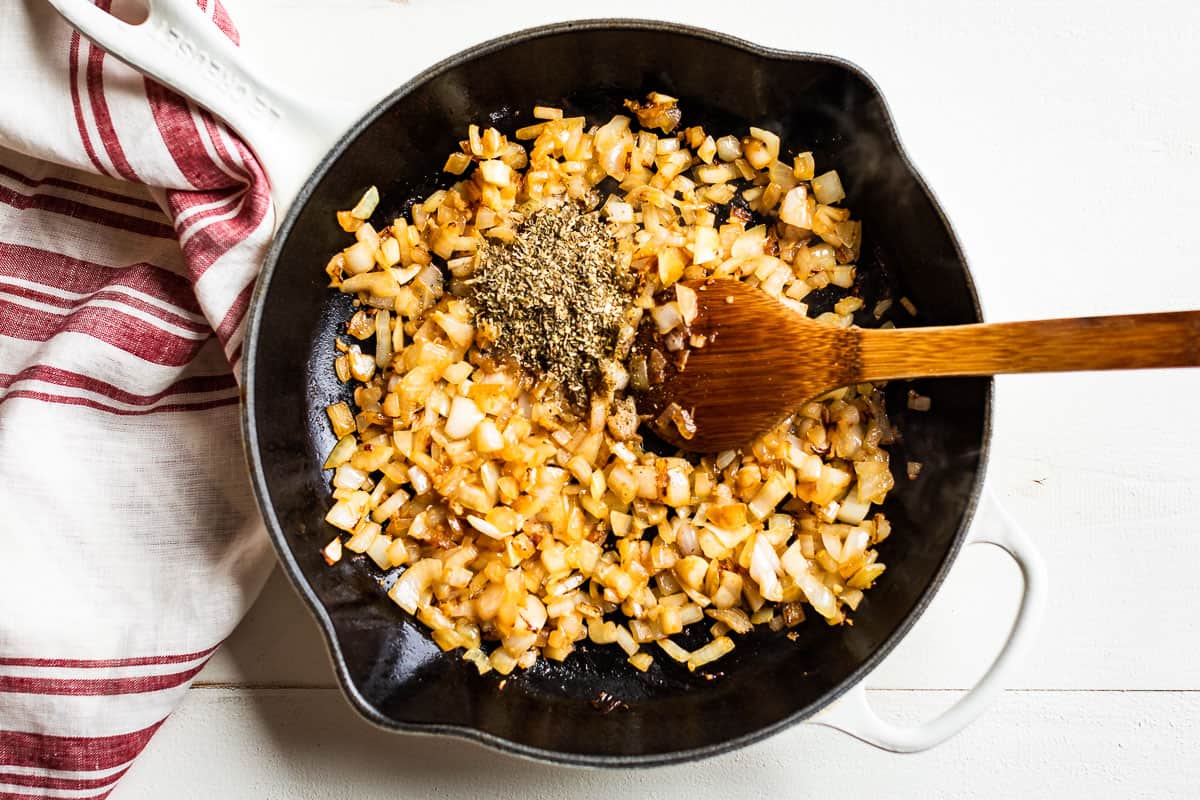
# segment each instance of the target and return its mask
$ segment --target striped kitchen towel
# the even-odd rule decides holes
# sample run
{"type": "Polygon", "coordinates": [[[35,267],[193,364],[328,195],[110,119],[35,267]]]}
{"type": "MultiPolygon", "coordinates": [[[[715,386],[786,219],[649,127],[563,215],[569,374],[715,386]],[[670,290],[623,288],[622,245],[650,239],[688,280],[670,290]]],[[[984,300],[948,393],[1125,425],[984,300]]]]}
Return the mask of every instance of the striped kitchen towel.
{"type": "MultiPolygon", "coordinates": [[[[103,798],[109,793],[258,593],[274,561],[250,492],[240,445],[237,374],[247,305],[275,221],[266,179],[250,151],[212,116],[113,59],[74,32],[42,0],[10,0],[0,5],[0,798],[103,798]]],[[[219,0],[197,0],[209,19],[236,42],[238,35],[219,0]]]]}

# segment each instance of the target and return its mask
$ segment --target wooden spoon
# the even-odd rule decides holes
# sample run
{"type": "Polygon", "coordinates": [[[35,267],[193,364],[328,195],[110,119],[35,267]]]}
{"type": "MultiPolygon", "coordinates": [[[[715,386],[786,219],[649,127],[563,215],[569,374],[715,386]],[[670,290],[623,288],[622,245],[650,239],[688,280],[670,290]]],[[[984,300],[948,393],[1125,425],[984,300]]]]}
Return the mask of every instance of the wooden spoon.
{"type": "Polygon", "coordinates": [[[639,404],[657,416],[674,402],[694,420],[695,434],[685,439],[676,424],[656,424],[655,431],[679,448],[705,453],[739,447],[773,427],[808,401],[840,387],[857,383],[920,377],[1200,366],[1200,311],[898,329],[837,328],[805,318],[763,292],[735,280],[715,279],[686,284],[697,291],[699,313],[690,330],[706,338],[704,346],[691,348],[681,372],[669,367],[664,381],[650,390],[639,404]]]}

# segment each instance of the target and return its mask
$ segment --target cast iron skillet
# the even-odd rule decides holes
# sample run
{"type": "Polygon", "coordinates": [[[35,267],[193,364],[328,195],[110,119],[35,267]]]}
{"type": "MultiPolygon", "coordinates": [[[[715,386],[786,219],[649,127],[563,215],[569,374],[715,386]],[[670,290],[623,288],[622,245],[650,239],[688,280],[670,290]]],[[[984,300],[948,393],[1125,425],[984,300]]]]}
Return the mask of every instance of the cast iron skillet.
{"type": "Polygon", "coordinates": [[[495,40],[435,66],[396,91],[335,146],[282,225],[255,297],[245,359],[246,436],[256,487],[285,567],[325,628],[346,693],[365,715],[385,727],[461,734],[522,753],[578,763],[649,765],[715,753],[744,744],[814,713],[875,665],[913,623],[939,584],[965,532],[980,484],[988,438],[990,380],[940,380],[923,386],[937,413],[907,414],[903,386],[890,387],[889,404],[904,438],[892,451],[895,472],[903,477],[907,458],[925,465],[917,481],[902,481],[885,508],[897,533],[879,548],[890,569],[866,598],[850,627],[832,628],[814,618],[801,625],[797,642],[768,632],[740,639],[735,651],[701,675],[662,657],[643,675],[616,648],[585,645],[562,665],[545,660],[521,675],[481,677],[455,653],[444,653],[383,593],[377,568],[364,556],[347,557],[330,569],[318,550],[336,533],[322,519],[331,502],[322,460],[334,443],[324,406],[350,395],[333,374],[333,340],[351,314],[349,300],[327,289],[323,263],[348,241],[332,212],[352,206],[367,186],[377,182],[384,199],[372,221],[382,228],[413,200],[453,181],[437,170],[471,123],[486,120],[508,131],[527,123],[535,100],[603,122],[620,108],[620,101],[655,89],[680,97],[686,124],[702,123],[709,131],[742,131],[751,123],[779,132],[785,144],[813,151],[818,165],[839,169],[851,207],[865,225],[862,291],[868,310],[884,290],[911,297],[926,325],[979,322],[981,318],[968,270],[947,221],[902,152],[877,87],[855,67],[828,57],[776,53],[713,34],[664,25],[603,22],[557,26],[495,40]],[[627,707],[602,714],[592,704],[604,691],[627,707]]]}
{"type": "MultiPolygon", "coordinates": [[[[551,104],[602,122],[619,108],[621,99],[657,89],[680,98],[686,121],[714,132],[743,131],[750,123],[777,131],[788,149],[812,149],[820,169],[838,168],[851,207],[864,224],[865,242],[858,287],[868,310],[885,294],[910,297],[921,313],[915,321],[895,307],[897,325],[977,323],[982,318],[967,266],[947,220],[903,151],[878,88],[859,68],[833,57],[768,50],[721,34],[657,22],[602,20],[548,26],[492,40],[436,65],[399,88],[344,134],[312,174],[281,224],[254,294],[244,353],[244,433],[254,487],[283,567],[322,626],[345,694],[365,717],[390,729],[464,736],[517,754],[570,763],[609,766],[663,764],[720,753],[752,742],[816,713],[862,679],[894,647],[927,606],[963,542],[979,496],[990,431],[991,379],[941,379],[916,387],[933,399],[933,413],[909,414],[903,398],[910,385],[889,386],[889,408],[904,438],[891,449],[898,485],[885,507],[896,533],[879,547],[888,570],[853,617],[854,625],[832,628],[814,619],[799,626],[797,641],[763,631],[739,639],[733,653],[696,675],[663,657],[645,675],[629,665],[618,648],[584,645],[562,665],[544,660],[524,674],[480,676],[455,653],[444,653],[383,593],[391,581],[363,556],[349,556],[329,568],[318,551],[336,532],[322,520],[329,505],[328,475],[319,467],[334,441],[323,408],[351,393],[333,376],[333,341],[350,315],[349,299],[327,289],[323,264],[348,241],[334,220],[334,210],[351,207],[368,185],[379,184],[383,199],[373,221],[384,226],[415,199],[451,181],[438,170],[470,123],[487,122],[508,131],[525,123],[534,103],[551,104]],[[903,479],[908,459],[925,465],[916,481],[903,479]],[[606,695],[622,702],[607,713],[593,702],[606,695]]],[[[55,0],[63,14],[86,29],[76,0],[55,0]]],[[[211,106],[223,100],[195,81],[188,93],[211,106]]],[[[158,78],[148,55],[132,56],[108,48],[158,78]]],[[[178,30],[161,25],[161,43],[178,45],[178,30]]],[[[259,124],[247,116],[232,121],[243,133],[259,124]]],[[[698,629],[681,643],[695,647],[707,634],[698,629]]],[[[260,157],[270,151],[251,134],[260,157]]]]}

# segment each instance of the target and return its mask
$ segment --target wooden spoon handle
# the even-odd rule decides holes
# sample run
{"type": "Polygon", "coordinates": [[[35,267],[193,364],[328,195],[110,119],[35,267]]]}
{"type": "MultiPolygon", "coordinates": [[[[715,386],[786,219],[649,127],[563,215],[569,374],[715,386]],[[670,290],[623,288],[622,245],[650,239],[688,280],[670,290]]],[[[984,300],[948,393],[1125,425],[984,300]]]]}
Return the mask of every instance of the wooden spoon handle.
{"type": "Polygon", "coordinates": [[[928,376],[951,376],[1200,366],[1200,311],[1160,313],[888,330],[868,329],[858,331],[858,352],[862,380],[869,381],[928,376]]]}

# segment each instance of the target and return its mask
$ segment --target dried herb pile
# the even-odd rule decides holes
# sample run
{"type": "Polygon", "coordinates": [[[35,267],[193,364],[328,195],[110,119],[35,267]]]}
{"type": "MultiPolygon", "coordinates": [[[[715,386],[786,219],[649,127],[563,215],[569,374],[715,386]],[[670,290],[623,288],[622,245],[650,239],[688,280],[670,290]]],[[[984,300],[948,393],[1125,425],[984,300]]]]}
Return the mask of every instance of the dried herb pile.
{"type": "Polygon", "coordinates": [[[470,281],[471,298],[477,309],[477,320],[492,334],[488,354],[514,359],[521,368],[536,376],[547,376],[561,384],[570,400],[582,405],[599,376],[601,361],[612,358],[618,331],[630,298],[630,278],[614,239],[596,213],[586,213],[576,204],[568,204],[536,211],[519,227],[514,241],[507,243],[486,242],[480,249],[480,265],[470,281]]]}

